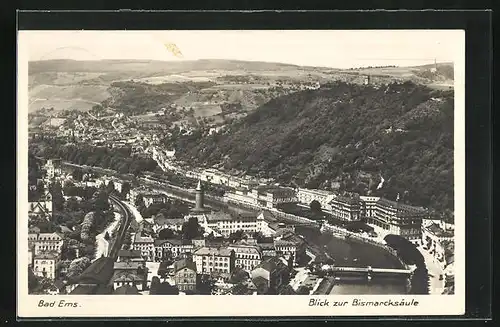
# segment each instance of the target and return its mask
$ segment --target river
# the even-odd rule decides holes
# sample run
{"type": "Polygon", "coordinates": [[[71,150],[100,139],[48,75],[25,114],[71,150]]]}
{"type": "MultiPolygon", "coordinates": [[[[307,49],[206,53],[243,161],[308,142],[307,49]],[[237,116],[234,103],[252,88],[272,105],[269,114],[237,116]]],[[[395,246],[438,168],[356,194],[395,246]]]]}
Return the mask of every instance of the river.
{"type": "MultiPolygon", "coordinates": [[[[335,260],[335,264],[339,266],[365,267],[370,266],[374,268],[402,268],[397,258],[396,258],[383,249],[373,245],[353,240],[345,240],[334,237],[330,234],[326,233],[321,233],[316,229],[305,227],[296,227],[296,232],[304,237],[308,242],[320,246],[335,260]]],[[[340,282],[334,286],[330,294],[406,294],[406,284],[404,278],[398,277],[370,282],[361,281],[357,282],[352,281],[348,282],[340,282]]]]}

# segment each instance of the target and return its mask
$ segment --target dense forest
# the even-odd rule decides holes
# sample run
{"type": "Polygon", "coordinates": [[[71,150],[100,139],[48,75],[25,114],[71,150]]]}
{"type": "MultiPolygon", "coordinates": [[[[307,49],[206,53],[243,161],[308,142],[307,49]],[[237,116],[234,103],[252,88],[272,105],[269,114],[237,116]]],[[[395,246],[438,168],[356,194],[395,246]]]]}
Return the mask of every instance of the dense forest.
{"type": "Polygon", "coordinates": [[[241,172],[260,177],[271,177],[284,184],[313,188],[319,188],[378,195],[393,199],[400,193],[402,201],[431,208],[450,216],[453,209],[453,132],[454,120],[453,91],[438,91],[408,82],[391,84],[378,87],[334,82],[317,89],[298,92],[271,100],[243,119],[232,124],[221,134],[176,139],[174,146],[180,159],[198,166],[210,166],[217,165],[230,172],[241,172]],[[384,184],[378,187],[383,177],[384,184]]]}

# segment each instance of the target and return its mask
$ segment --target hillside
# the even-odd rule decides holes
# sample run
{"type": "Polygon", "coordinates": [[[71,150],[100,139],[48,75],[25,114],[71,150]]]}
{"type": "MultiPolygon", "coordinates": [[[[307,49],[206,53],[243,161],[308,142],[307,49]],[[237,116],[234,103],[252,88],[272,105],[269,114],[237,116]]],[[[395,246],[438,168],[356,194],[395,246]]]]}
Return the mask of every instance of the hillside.
{"type": "Polygon", "coordinates": [[[181,160],[198,166],[218,166],[234,173],[243,172],[253,175],[274,178],[280,183],[315,188],[335,189],[384,196],[394,200],[399,192],[403,201],[444,211],[453,209],[453,92],[432,90],[426,87],[408,82],[376,87],[336,82],[315,90],[302,91],[276,98],[261,106],[245,118],[230,125],[223,134],[200,137],[177,137],[166,146],[175,146],[181,160]],[[384,180],[383,186],[377,190],[382,175],[384,180]]]}
{"type": "Polygon", "coordinates": [[[220,114],[220,103],[227,103],[241,105],[244,111],[250,111],[277,96],[290,93],[288,87],[312,84],[318,82],[322,84],[337,80],[345,82],[363,84],[365,75],[370,75],[372,83],[376,84],[410,80],[416,83],[425,84],[434,83],[441,87],[447,88],[452,84],[453,68],[451,64],[439,64],[437,72],[431,73],[431,66],[407,67],[372,68],[342,70],[331,68],[298,66],[280,63],[225,60],[167,61],[129,60],[105,60],[85,61],[63,60],[46,60],[29,62],[29,111],[33,112],[43,108],[54,108],[54,110],[75,110],[85,111],[106,100],[105,104],[118,103],[116,109],[131,112],[143,113],[143,109],[155,110],[172,102],[182,107],[194,107],[195,112],[201,110],[200,116],[215,115],[220,114]],[[134,87],[130,87],[124,82],[135,83],[138,89],[144,89],[143,95],[153,93],[158,101],[153,101],[152,109],[146,105],[140,106],[128,103],[137,101],[133,98],[138,95],[142,97],[134,87]],[[188,94],[186,86],[179,88],[173,84],[190,84],[209,85],[214,82],[215,87],[199,87],[188,94]],[[163,85],[161,93],[152,88],[159,85],[163,85]],[[191,98],[201,102],[194,106],[190,104],[191,98]],[[271,89],[277,86],[283,86],[283,90],[271,89]],[[174,91],[168,90],[169,85],[173,87],[174,91]]]}

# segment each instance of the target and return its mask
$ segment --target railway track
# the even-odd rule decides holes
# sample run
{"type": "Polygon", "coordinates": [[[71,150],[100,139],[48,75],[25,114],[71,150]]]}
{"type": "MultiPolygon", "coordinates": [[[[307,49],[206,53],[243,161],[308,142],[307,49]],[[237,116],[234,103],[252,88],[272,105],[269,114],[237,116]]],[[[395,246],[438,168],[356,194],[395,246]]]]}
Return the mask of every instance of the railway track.
{"type": "Polygon", "coordinates": [[[123,219],[118,230],[114,241],[108,254],[108,257],[112,258],[115,262],[118,256],[118,253],[122,246],[126,232],[131,222],[132,215],[127,207],[122,203],[120,199],[113,195],[110,195],[109,198],[122,212],[123,216],[123,219]]]}

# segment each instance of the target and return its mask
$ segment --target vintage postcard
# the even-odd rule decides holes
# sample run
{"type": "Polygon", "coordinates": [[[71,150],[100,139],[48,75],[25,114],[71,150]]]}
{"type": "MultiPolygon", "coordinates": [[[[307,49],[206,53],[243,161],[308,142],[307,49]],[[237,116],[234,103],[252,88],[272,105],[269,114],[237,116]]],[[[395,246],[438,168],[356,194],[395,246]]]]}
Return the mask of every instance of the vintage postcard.
{"type": "Polygon", "coordinates": [[[465,35],[463,30],[279,30],[194,31],[18,31],[18,268],[18,317],[171,317],[460,315],[465,313],[465,35]]]}

